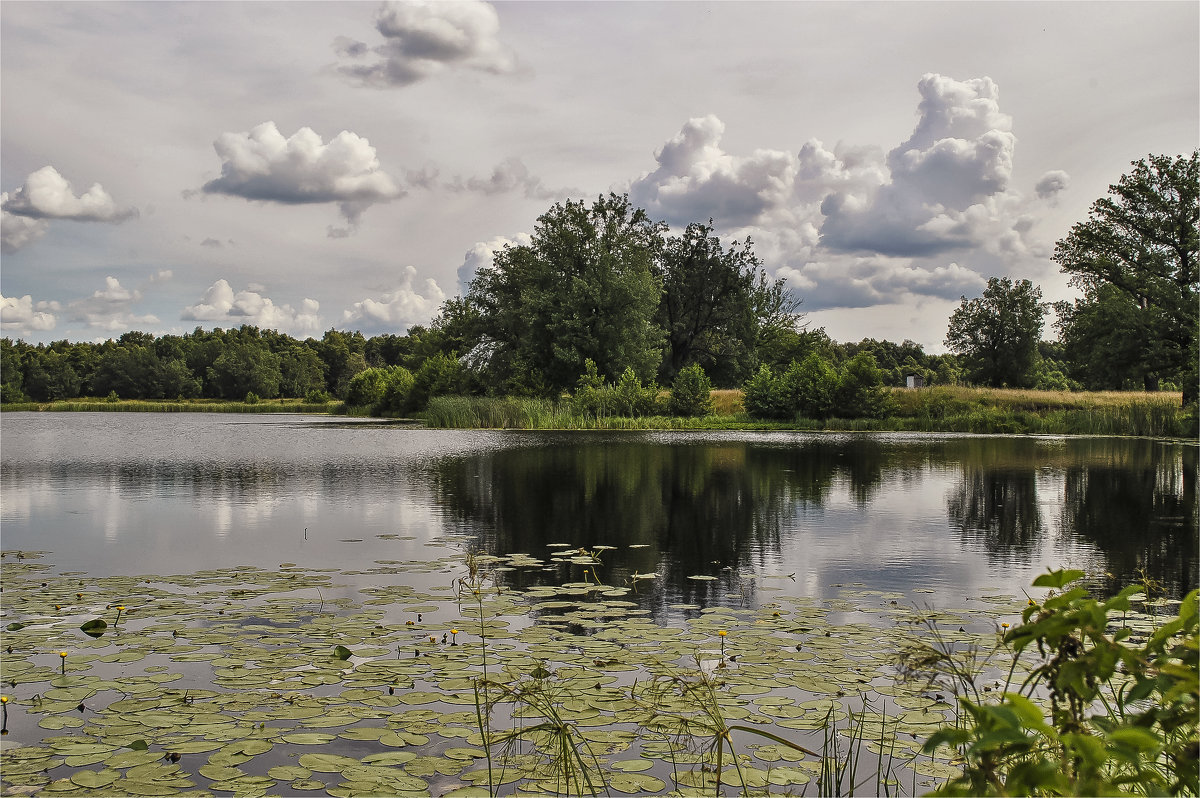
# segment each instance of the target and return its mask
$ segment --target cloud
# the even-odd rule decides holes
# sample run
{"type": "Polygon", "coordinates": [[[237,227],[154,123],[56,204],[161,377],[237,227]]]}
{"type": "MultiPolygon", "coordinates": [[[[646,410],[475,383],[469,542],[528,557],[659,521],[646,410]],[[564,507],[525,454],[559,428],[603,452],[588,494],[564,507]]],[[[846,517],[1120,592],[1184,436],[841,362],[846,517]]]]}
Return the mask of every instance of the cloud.
{"type": "Polygon", "coordinates": [[[635,204],[646,209],[654,218],[661,218],[676,226],[712,218],[725,225],[740,226],[753,223],[767,210],[784,202],[791,196],[797,168],[795,156],[783,151],[759,149],[749,156],[732,156],[721,150],[720,141],[726,127],[715,115],[689,119],[679,133],[667,142],[655,155],[659,167],[635,180],[630,187],[630,196],[635,204]]]}
{"type": "Polygon", "coordinates": [[[352,230],[367,207],[405,195],[394,179],[382,170],[374,148],[368,140],[348,131],[342,131],[327,144],[311,128],[303,127],[288,139],[284,137],[273,122],[267,121],[244,133],[223,133],[213,144],[222,164],[221,176],[203,185],[202,192],[239,197],[247,200],[291,204],[336,203],[352,230]]]}
{"type": "Polygon", "coordinates": [[[67,312],[71,321],[83,323],[90,328],[109,332],[126,331],[148,325],[158,325],[159,319],[152,314],[140,315],[133,312],[133,306],[143,299],[141,291],[128,289],[122,286],[117,278],[107,275],[104,288],[96,290],[91,296],[70,302],[67,307],[67,312]]]}
{"type": "Polygon", "coordinates": [[[478,0],[457,0],[453,2],[385,2],[376,15],[376,29],[384,38],[384,44],[371,48],[365,43],[340,36],[334,40],[334,50],[343,61],[358,61],[371,52],[379,58],[372,63],[342,63],[337,67],[339,72],[367,86],[382,87],[409,86],[451,67],[461,67],[497,74],[513,72],[516,65],[515,56],[499,40],[499,19],[492,5],[478,0]]]}
{"type": "Polygon", "coordinates": [[[322,324],[319,314],[319,304],[316,300],[305,298],[298,309],[294,309],[289,305],[277,305],[269,298],[262,295],[261,291],[247,290],[235,292],[226,279],[219,279],[209,287],[199,302],[183,309],[181,320],[208,322],[229,326],[251,325],[296,334],[317,332],[322,324]]]}
{"type": "Polygon", "coordinates": [[[999,87],[988,77],[960,81],[930,73],[918,82],[920,119],[910,138],[887,154],[890,181],[870,195],[837,192],[827,196],[820,209],[826,218],[820,229],[822,246],[841,252],[870,252],[905,257],[929,255],[982,244],[986,235],[996,231],[991,212],[1001,206],[994,201],[1008,191],[1016,139],[1011,130],[1012,118],[999,110],[999,87]]]}
{"type": "Polygon", "coordinates": [[[27,336],[32,333],[52,330],[56,327],[57,319],[51,311],[58,309],[57,303],[40,302],[34,303],[30,294],[19,298],[0,296],[0,328],[6,336],[11,335],[19,337],[27,336]]]}
{"type": "Polygon", "coordinates": [[[1068,188],[1070,183],[1069,175],[1065,172],[1060,170],[1053,170],[1044,174],[1035,185],[1035,192],[1039,198],[1048,200],[1056,198],[1058,193],[1068,188]]]}
{"type": "Polygon", "coordinates": [[[469,285],[481,267],[492,265],[495,254],[507,246],[528,246],[532,244],[532,236],[527,233],[519,233],[512,238],[498,236],[486,241],[477,243],[465,253],[464,261],[457,270],[459,289],[465,295],[469,285]]]}
{"type": "Polygon", "coordinates": [[[403,270],[399,287],[382,295],[379,299],[368,298],[356,303],[343,313],[343,324],[357,329],[376,330],[391,330],[403,333],[413,324],[427,324],[436,314],[447,297],[434,279],[426,278],[420,290],[413,285],[417,274],[415,267],[407,266],[403,270]]]}
{"type": "Polygon", "coordinates": [[[49,223],[43,219],[32,218],[11,213],[3,207],[8,203],[9,194],[0,192],[0,251],[4,254],[11,254],[30,244],[44,236],[49,227],[49,223]]]}
{"type": "Polygon", "coordinates": [[[965,294],[979,293],[987,282],[977,273],[956,263],[930,268],[890,258],[872,257],[811,262],[799,267],[782,267],[775,276],[786,278],[788,286],[803,295],[805,312],[834,308],[862,308],[894,302],[904,297],[928,297],[942,299],[956,299],[965,294]]]}
{"type": "Polygon", "coordinates": [[[49,220],[118,223],[139,214],[135,208],[119,208],[110,196],[98,182],[77,197],[70,183],[52,166],[46,166],[28,175],[24,184],[12,194],[0,192],[0,252],[11,254],[41,238],[49,230],[49,220]]]}
{"type": "Polygon", "coordinates": [[[76,221],[119,222],[138,214],[136,208],[119,209],[111,197],[99,183],[95,183],[82,195],[76,196],[70,183],[52,166],[45,166],[29,175],[24,183],[11,197],[5,196],[2,208],[9,213],[34,219],[60,219],[76,221]]]}
{"type": "Polygon", "coordinates": [[[541,179],[531,174],[528,168],[519,158],[510,157],[494,168],[492,174],[486,179],[475,177],[469,179],[464,185],[460,180],[450,187],[456,190],[469,190],[491,195],[520,191],[526,198],[539,200],[560,199],[566,196],[569,192],[562,190],[557,191],[548,189],[543,186],[541,179]]]}

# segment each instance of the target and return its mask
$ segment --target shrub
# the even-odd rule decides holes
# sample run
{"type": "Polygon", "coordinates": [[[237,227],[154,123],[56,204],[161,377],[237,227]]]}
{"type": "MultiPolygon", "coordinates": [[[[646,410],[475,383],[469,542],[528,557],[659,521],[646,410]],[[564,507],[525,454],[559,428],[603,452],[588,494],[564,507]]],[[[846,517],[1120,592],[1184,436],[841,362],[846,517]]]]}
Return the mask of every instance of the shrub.
{"type": "Polygon", "coordinates": [[[658,385],[652,381],[647,387],[643,385],[631,367],[627,367],[613,389],[614,399],[614,408],[616,415],[634,417],[656,415],[659,411],[658,395],[660,390],[658,385]]]}
{"type": "Polygon", "coordinates": [[[260,398],[254,391],[250,391],[245,394],[244,403],[250,405],[259,404],[260,398]]]}
{"type": "Polygon", "coordinates": [[[845,418],[882,418],[890,411],[890,393],[884,385],[883,374],[879,368],[873,355],[861,351],[847,363],[840,377],[835,394],[835,414],[845,418]]]}
{"type": "Polygon", "coordinates": [[[368,368],[356,374],[349,382],[345,400],[347,404],[352,406],[375,407],[382,401],[385,392],[388,368],[368,368]]]}
{"type": "Polygon", "coordinates": [[[321,389],[312,389],[305,394],[304,401],[309,404],[326,404],[333,401],[333,397],[327,392],[321,389]]]}
{"type": "Polygon", "coordinates": [[[454,357],[440,353],[424,361],[414,376],[409,405],[414,410],[424,409],[430,398],[461,393],[465,386],[465,372],[459,361],[454,357]]]}
{"type": "Polygon", "coordinates": [[[403,367],[397,366],[389,369],[385,379],[383,394],[376,406],[378,414],[403,415],[411,412],[415,409],[413,393],[415,378],[411,371],[403,367]]]}
{"type": "Polygon", "coordinates": [[[595,362],[590,358],[585,361],[585,372],[577,379],[577,386],[572,399],[572,405],[576,413],[594,418],[605,418],[613,412],[613,403],[610,389],[599,374],[595,362]]]}
{"type": "MultiPolygon", "coordinates": [[[[1124,621],[1134,596],[1149,592],[1149,586],[1133,585],[1104,602],[1092,598],[1084,588],[1070,585],[1084,575],[1082,571],[1058,570],[1038,577],[1032,584],[1057,590],[1040,604],[1031,599],[1019,625],[1003,634],[1001,645],[1017,660],[1025,650],[1037,650],[1033,669],[1017,691],[1000,693],[993,701],[973,693],[968,671],[958,671],[959,701],[966,712],[958,724],[940,729],[924,744],[927,754],[948,745],[963,758],[963,772],[934,793],[948,795],[1045,795],[1196,794],[1200,786],[1197,764],[1198,678],[1197,591],[1193,590],[1181,603],[1179,615],[1138,638],[1124,621]],[[1036,701],[1039,694],[1048,697],[1048,715],[1036,701]]],[[[927,647],[923,664],[934,663],[944,674],[954,667],[952,652],[927,647]]]]}
{"type": "Polygon", "coordinates": [[[711,382],[699,364],[694,364],[681,370],[672,385],[667,407],[668,413],[674,416],[703,416],[712,413],[711,382]]]}
{"type": "Polygon", "coordinates": [[[832,412],[839,381],[837,371],[822,357],[813,351],[798,365],[794,360],[783,376],[783,389],[794,408],[794,413],[806,418],[817,419],[827,419],[832,412]]]}
{"type": "Polygon", "coordinates": [[[764,419],[776,419],[789,418],[792,414],[789,410],[789,404],[785,399],[780,379],[773,374],[769,366],[763,364],[759,369],[743,386],[743,403],[747,413],[753,418],[764,419]]]}

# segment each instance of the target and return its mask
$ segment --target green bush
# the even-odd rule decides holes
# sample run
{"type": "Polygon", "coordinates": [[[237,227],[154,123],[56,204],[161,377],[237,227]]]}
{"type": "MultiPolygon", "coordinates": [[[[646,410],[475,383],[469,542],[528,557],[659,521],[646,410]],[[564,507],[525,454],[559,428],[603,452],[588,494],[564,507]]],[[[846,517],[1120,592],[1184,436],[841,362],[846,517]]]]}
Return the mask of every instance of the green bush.
{"type": "Polygon", "coordinates": [[[658,395],[660,390],[655,381],[644,387],[631,367],[627,367],[624,371],[613,389],[615,414],[620,416],[639,417],[660,414],[658,395]]]}
{"type": "Polygon", "coordinates": [[[413,410],[425,409],[431,397],[451,395],[462,393],[466,387],[464,369],[459,361],[454,357],[439,353],[425,361],[416,372],[411,390],[409,405],[413,410]]]}
{"type": "Polygon", "coordinates": [[[259,404],[260,398],[254,391],[250,391],[246,393],[244,400],[244,404],[251,405],[259,404]]]}
{"type": "Polygon", "coordinates": [[[884,384],[884,377],[873,355],[862,351],[847,362],[840,376],[836,390],[833,413],[842,418],[882,418],[891,411],[890,393],[884,384]]]}
{"type": "Polygon", "coordinates": [[[389,369],[385,381],[382,397],[376,406],[379,415],[403,415],[411,412],[415,409],[413,391],[415,384],[415,378],[411,371],[403,367],[396,366],[389,369]]]}
{"type": "Polygon", "coordinates": [[[712,384],[700,364],[694,364],[681,370],[672,384],[667,410],[670,415],[687,417],[709,415],[712,411],[713,405],[711,396],[712,384]]]}
{"type": "Polygon", "coordinates": [[[326,404],[333,401],[333,397],[327,392],[321,389],[312,389],[305,394],[304,401],[308,404],[326,404]]]}
{"type": "Polygon", "coordinates": [[[1095,600],[1084,588],[1070,585],[1084,575],[1082,571],[1059,570],[1041,576],[1032,584],[1056,590],[1040,604],[1031,599],[1020,624],[1004,633],[1001,646],[1013,656],[1013,673],[1022,654],[1036,651],[1031,672],[1016,691],[1001,691],[993,700],[975,693],[970,671],[955,671],[955,655],[948,649],[928,648],[914,660],[956,676],[960,705],[967,711],[955,726],[940,729],[924,744],[927,754],[949,746],[963,762],[963,772],[934,793],[945,795],[1196,795],[1198,790],[1197,729],[1200,683],[1198,666],[1197,591],[1191,591],[1181,604],[1178,616],[1137,636],[1125,620],[1135,597],[1150,587],[1134,584],[1107,601],[1095,600]]]}
{"type": "Polygon", "coordinates": [[[781,382],[767,365],[762,365],[759,369],[743,386],[743,404],[749,416],[759,419],[788,419],[793,415],[789,409],[790,403],[785,400],[781,382]]]}
{"type": "Polygon", "coordinates": [[[831,415],[834,408],[835,394],[838,389],[839,377],[832,365],[817,353],[812,352],[798,365],[794,360],[782,377],[784,390],[792,403],[793,413],[805,418],[816,419],[826,419],[831,415]]]}
{"type": "Polygon", "coordinates": [[[598,419],[612,416],[627,417],[641,417],[661,414],[662,408],[658,398],[660,387],[652,381],[647,387],[643,385],[632,369],[627,367],[615,385],[606,385],[599,374],[595,363],[589,359],[585,361],[585,372],[578,378],[576,390],[571,401],[575,414],[598,419]]]}
{"type": "Polygon", "coordinates": [[[388,368],[366,368],[352,377],[348,385],[345,400],[348,405],[374,408],[382,401],[386,387],[388,368]]]}

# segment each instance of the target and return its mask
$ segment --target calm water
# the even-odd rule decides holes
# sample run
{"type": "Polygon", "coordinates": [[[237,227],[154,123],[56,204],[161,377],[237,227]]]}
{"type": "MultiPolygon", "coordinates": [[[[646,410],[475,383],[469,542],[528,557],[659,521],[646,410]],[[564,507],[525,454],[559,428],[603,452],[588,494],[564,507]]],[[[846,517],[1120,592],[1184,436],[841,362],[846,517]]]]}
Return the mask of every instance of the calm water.
{"type": "MultiPolygon", "coordinates": [[[[369,568],[379,561],[431,559],[466,550],[545,557],[557,545],[605,547],[606,581],[619,585],[636,572],[659,574],[640,599],[661,617],[680,604],[742,603],[771,585],[814,596],[834,595],[843,584],[906,593],[927,588],[966,598],[1000,590],[1017,596],[1038,572],[1052,566],[1083,567],[1109,590],[1145,570],[1179,596],[1197,584],[1196,445],[1148,440],[773,433],[545,433],[441,431],[312,417],[175,414],[8,414],[0,415],[0,533],[4,550],[41,550],[56,570],[109,574],[178,574],[236,565],[369,568]]],[[[524,585],[539,575],[512,572],[524,585]]]]}

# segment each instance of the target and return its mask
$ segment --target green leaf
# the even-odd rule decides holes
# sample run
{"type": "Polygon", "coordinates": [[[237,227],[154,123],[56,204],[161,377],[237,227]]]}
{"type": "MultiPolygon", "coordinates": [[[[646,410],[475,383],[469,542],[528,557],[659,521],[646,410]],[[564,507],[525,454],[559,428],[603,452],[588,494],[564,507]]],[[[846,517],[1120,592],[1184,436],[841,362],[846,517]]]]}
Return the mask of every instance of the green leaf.
{"type": "Polygon", "coordinates": [[[333,654],[334,658],[341,660],[347,660],[352,656],[352,652],[347,648],[341,645],[335,646],[333,654]]]}
{"type": "Polygon", "coordinates": [[[1060,569],[1039,576],[1031,583],[1036,587],[1045,587],[1057,589],[1069,583],[1077,580],[1085,576],[1085,572],[1080,570],[1072,569],[1060,569]]]}
{"type": "Polygon", "coordinates": [[[79,627],[83,632],[93,638],[97,638],[104,634],[108,625],[102,618],[95,618],[84,623],[79,627]]]}
{"type": "Polygon", "coordinates": [[[129,744],[127,747],[135,751],[144,751],[148,750],[148,743],[143,739],[138,739],[129,744]]]}

